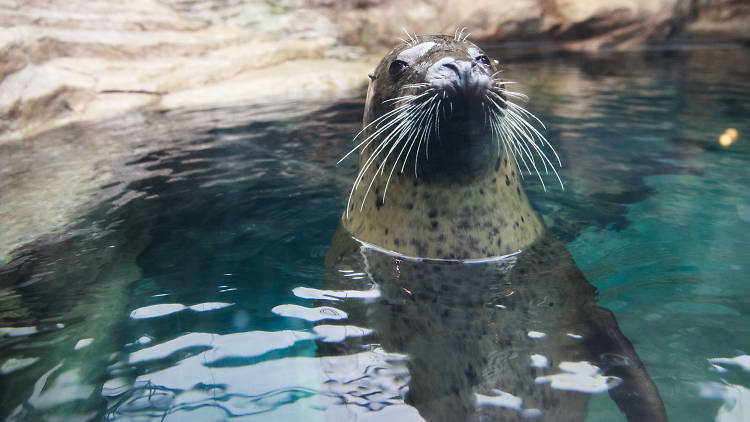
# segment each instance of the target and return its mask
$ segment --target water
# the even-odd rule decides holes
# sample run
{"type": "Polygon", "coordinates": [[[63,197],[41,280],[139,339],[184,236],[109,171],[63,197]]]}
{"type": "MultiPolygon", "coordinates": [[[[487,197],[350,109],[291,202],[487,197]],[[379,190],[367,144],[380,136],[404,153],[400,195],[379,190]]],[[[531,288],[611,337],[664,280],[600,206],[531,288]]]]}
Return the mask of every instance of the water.
{"type": "MultiPolygon", "coordinates": [[[[56,212],[67,177],[77,177],[76,169],[94,162],[93,173],[79,176],[93,184],[75,221],[17,251],[0,271],[0,415],[7,420],[224,420],[324,420],[325,410],[347,396],[354,413],[397,420],[415,420],[414,409],[400,399],[409,388],[410,348],[372,334],[362,312],[379,292],[357,268],[332,276],[323,264],[354,174],[353,160],[335,167],[360,125],[363,98],[341,103],[256,105],[133,114],[104,122],[81,124],[40,135],[26,144],[0,146],[5,174],[49,184],[50,197],[29,207],[42,215],[56,212]],[[314,299],[321,290],[350,290],[347,300],[314,299]],[[341,390],[355,373],[361,374],[355,392],[341,390]],[[311,314],[300,307],[325,307],[311,314]]],[[[738,47],[582,55],[518,49],[497,51],[510,79],[521,81],[565,165],[562,174],[567,190],[543,190],[532,177],[525,185],[534,206],[598,292],[597,304],[613,311],[625,335],[630,339],[659,389],[671,421],[748,420],[750,377],[739,365],[709,363],[710,358],[732,358],[750,353],[750,235],[750,191],[747,165],[750,153],[750,55],[738,47]],[[729,149],[718,145],[718,136],[732,126],[740,137],[729,149]]],[[[588,406],[588,421],[625,420],[607,394],[592,394],[588,406]]],[[[413,333],[414,343],[441,335],[427,329],[413,333]]],[[[479,342],[455,358],[462,363],[484,344],[479,342]]],[[[466,296],[437,291],[439,301],[466,296]]],[[[435,389],[451,380],[439,370],[435,389]]],[[[493,297],[489,285],[471,291],[493,297]]]]}

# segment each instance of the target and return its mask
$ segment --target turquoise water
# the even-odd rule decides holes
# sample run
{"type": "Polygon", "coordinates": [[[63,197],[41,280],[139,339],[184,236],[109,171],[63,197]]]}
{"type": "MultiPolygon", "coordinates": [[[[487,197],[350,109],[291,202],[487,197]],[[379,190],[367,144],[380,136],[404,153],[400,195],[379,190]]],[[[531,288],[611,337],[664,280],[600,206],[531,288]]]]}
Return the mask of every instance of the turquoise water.
{"type": "MultiPolygon", "coordinates": [[[[368,334],[368,326],[335,329],[357,320],[356,311],[369,299],[313,300],[298,287],[327,290],[324,261],[354,174],[353,161],[335,167],[360,125],[363,98],[341,103],[254,105],[135,114],[103,122],[77,125],[41,135],[29,142],[41,150],[82,141],[129,145],[103,162],[113,175],[73,224],[18,251],[0,271],[0,410],[5,420],[326,420],[344,420],[348,417],[325,412],[345,395],[363,418],[418,420],[406,401],[409,355],[388,347],[389,340],[368,334]],[[364,373],[385,361],[392,372],[374,376],[361,395],[333,394],[330,381],[349,371],[364,373]],[[330,307],[327,320],[318,321],[292,305],[330,307]]],[[[548,137],[562,157],[565,188],[546,191],[530,176],[525,186],[534,206],[598,292],[598,304],[613,311],[625,335],[631,340],[660,392],[671,421],[747,420],[750,407],[750,372],[730,363],[712,365],[709,359],[750,355],[750,175],[750,55],[742,48],[702,48],[582,55],[540,51],[523,55],[516,49],[496,51],[508,73],[532,99],[530,108],[546,122],[548,137]],[[720,147],[718,137],[729,127],[740,133],[732,147],[720,147]]],[[[606,393],[591,395],[587,421],[625,420],[606,393]]],[[[365,282],[354,272],[351,289],[359,295],[372,295],[365,282]]],[[[6,155],[24,146],[0,146],[6,155]]]]}

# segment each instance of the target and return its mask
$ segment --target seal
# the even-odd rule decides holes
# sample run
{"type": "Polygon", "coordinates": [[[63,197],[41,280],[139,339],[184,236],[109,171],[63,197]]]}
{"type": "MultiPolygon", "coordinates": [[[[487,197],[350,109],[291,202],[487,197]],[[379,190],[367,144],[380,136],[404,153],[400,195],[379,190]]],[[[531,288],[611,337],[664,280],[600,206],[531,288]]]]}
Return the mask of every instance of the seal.
{"type": "Polygon", "coordinates": [[[506,255],[528,246],[543,233],[543,225],[532,209],[521,186],[522,169],[534,171],[541,177],[540,171],[557,173],[554,164],[543,152],[544,147],[552,148],[541,134],[528,120],[536,117],[510,100],[524,96],[505,87],[512,82],[501,80],[498,66],[478,47],[461,36],[437,36],[413,37],[388,53],[370,76],[362,130],[354,139],[359,143],[352,151],[359,149],[359,169],[343,218],[344,227],[356,238],[406,255],[440,259],[467,259],[506,255]]]}
{"type": "Polygon", "coordinates": [[[366,416],[400,420],[459,421],[585,420],[589,394],[607,391],[629,421],[667,421],[660,395],[632,345],[620,330],[612,313],[596,305],[596,290],[585,279],[563,244],[552,236],[531,207],[521,185],[521,172],[557,174],[554,164],[561,165],[550,144],[532,124],[533,115],[510,100],[522,96],[505,88],[509,83],[498,78],[498,64],[458,31],[454,36],[412,36],[387,54],[370,77],[362,131],[355,137],[360,154],[358,172],[338,228],[326,256],[325,291],[314,297],[332,301],[347,319],[346,331],[365,333],[359,340],[348,339],[334,347],[322,342],[317,353],[338,355],[342,362],[361,362],[326,367],[328,396],[339,398],[327,410],[339,420],[359,420],[366,416]],[[554,162],[544,152],[545,148],[554,154],[554,162]]]}

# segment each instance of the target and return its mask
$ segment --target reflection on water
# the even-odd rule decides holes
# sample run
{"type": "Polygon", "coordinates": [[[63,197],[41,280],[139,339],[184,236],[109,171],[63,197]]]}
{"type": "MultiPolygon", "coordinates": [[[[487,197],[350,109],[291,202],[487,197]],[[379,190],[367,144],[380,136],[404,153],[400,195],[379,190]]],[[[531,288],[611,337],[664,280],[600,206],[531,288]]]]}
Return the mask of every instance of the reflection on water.
{"type": "MultiPolygon", "coordinates": [[[[23,240],[29,224],[44,223],[72,200],[79,205],[77,221],[18,250],[0,272],[0,417],[9,420],[354,420],[446,420],[450,417],[554,418],[555,411],[592,421],[625,420],[607,394],[628,386],[615,355],[589,356],[592,325],[562,310],[572,302],[569,289],[496,283],[504,265],[495,262],[492,278],[464,268],[451,275],[476,282],[423,284],[436,277],[406,277],[418,270],[404,263],[384,269],[391,256],[323,266],[354,169],[334,167],[361,123],[362,100],[341,104],[293,104],[135,114],[104,122],[77,125],[38,136],[25,144],[1,145],[0,214],[22,213],[36,216],[6,230],[0,239],[23,240]],[[25,184],[47,187],[45,198],[17,194],[25,184]],[[84,192],[71,192],[66,179],[88,187],[84,192]],[[550,302],[555,312],[539,309],[550,302]]],[[[750,89],[748,54],[738,49],[580,55],[549,54],[539,59],[503,50],[508,79],[522,81],[563,160],[566,191],[541,192],[539,183],[527,177],[528,195],[555,235],[565,241],[578,266],[599,291],[598,304],[612,310],[661,392],[671,421],[747,420],[749,382],[745,358],[750,348],[748,241],[750,195],[747,178],[750,89]],[[730,127],[739,133],[730,147],[722,147],[717,139],[730,127]]],[[[574,300],[593,300],[593,290],[585,290],[574,300]]],[[[461,267],[432,263],[449,272],[461,267]]]]}

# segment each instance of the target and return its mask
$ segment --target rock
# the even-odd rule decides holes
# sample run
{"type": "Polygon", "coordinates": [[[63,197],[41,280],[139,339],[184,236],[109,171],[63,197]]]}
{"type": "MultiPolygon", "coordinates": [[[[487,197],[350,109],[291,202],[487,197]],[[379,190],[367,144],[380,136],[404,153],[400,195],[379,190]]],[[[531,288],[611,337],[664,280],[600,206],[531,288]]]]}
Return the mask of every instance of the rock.
{"type": "Polygon", "coordinates": [[[266,2],[163,2],[140,0],[119,6],[103,0],[66,2],[25,1],[23,6],[0,2],[0,20],[13,26],[0,30],[0,141],[21,138],[74,121],[105,118],[139,107],[173,108],[188,105],[250,100],[266,97],[348,95],[367,84],[366,74],[376,58],[363,55],[359,48],[339,46],[330,22],[314,11],[266,2]]]}
{"type": "Polygon", "coordinates": [[[163,108],[277,97],[348,95],[366,85],[366,72],[406,29],[412,33],[452,33],[465,26],[477,42],[553,41],[563,48],[579,50],[633,47],[672,39],[703,40],[750,40],[750,5],[740,0],[700,0],[688,3],[677,0],[522,0],[500,3],[491,0],[457,1],[314,0],[240,1],[135,0],[121,5],[103,0],[34,0],[22,2],[0,1],[0,125],[0,141],[20,138],[74,121],[102,118],[143,106],[163,108]]]}
{"type": "Polygon", "coordinates": [[[750,38],[750,3],[740,0],[699,0],[692,12],[694,19],[686,25],[686,34],[689,38],[697,40],[740,41],[747,42],[750,38]]]}

